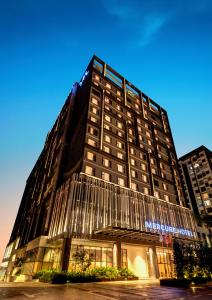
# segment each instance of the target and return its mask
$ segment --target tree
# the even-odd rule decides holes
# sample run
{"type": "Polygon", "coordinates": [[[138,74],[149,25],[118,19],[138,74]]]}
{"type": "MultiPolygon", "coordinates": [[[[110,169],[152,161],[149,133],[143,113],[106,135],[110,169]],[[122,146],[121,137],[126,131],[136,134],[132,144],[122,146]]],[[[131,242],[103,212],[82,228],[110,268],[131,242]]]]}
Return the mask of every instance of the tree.
{"type": "Polygon", "coordinates": [[[176,272],[177,278],[180,279],[184,278],[184,260],[183,245],[176,240],[174,240],[173,245],[173,251],[174,261],[176,272]]]}
{"type": "Polygon", "coordinates": [[[78,264],[79,265],[81,270],[84,272],[89,268],[93,260],[93,256],[91,253],[90,255],[85,251],[87,250],[81,249],[83,250],[75,251],[77,252],[73,254],[73,258],[75,259],[76,264],[78,264]]]}

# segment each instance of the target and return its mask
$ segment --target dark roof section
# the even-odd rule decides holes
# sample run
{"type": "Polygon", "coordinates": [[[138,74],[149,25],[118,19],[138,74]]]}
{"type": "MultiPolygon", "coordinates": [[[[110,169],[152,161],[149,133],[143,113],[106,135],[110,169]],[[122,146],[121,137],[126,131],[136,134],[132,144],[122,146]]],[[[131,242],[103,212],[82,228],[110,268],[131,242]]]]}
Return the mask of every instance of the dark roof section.
{"type": "Polygon", "coordinates": [[[177,160],[182,161],[202,151],[205,151],[210,157],[212,154],[212,152],[207,148],[203,145],[201,145],[201,146],[193,150],[182,156],[177,160]]]}

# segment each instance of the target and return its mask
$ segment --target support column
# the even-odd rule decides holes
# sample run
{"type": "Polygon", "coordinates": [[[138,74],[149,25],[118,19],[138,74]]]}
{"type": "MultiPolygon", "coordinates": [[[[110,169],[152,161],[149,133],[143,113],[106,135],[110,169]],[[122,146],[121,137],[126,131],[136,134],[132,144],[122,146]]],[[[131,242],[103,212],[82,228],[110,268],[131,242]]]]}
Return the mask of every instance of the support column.
{"type": "Polygon", "coordinates": [[[155,272],[155,277],[158,278],[160,277],[158,263],[157,257],[156,248],[157,247],[153,246],[152,247],[153,260],[155,272]]]}
{"type": "Polygon", "coordinates": [[[116,266],[119,270],[122,266],[121,261],[121,241],[119,240],[117,240],[116,244],[115,242],[116,250],[116,266]]]}
{"type": "Polygon", "coordinates": [[[68,238],[64,238],[63,243],[62,249],[61,262],[61,267],[62,271],[68,271],[70,257],[71,251],[71,244],[72,238],[70,237],[68,238]]]}

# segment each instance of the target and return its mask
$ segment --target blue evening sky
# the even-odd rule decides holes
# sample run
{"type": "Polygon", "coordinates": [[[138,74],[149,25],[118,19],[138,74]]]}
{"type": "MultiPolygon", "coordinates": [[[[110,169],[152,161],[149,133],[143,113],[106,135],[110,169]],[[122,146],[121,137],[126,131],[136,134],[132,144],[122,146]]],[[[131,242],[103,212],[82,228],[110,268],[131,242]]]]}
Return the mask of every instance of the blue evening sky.
{"type": "Polygon", "coordinates": [[[74,82],[80,79],[90,59],[94,53],[106,62],[168,111],[176,149],[179,156],[203,144],[211,149],[212,143],[211,117],[212,106],[212,0],[91,0],[85,1],[57,0],[0,0],[0,130],[1,134],[0,161],[0,258],[11,231],[27,178],[42,148],[47,133],[57,116],[74,82]]]}

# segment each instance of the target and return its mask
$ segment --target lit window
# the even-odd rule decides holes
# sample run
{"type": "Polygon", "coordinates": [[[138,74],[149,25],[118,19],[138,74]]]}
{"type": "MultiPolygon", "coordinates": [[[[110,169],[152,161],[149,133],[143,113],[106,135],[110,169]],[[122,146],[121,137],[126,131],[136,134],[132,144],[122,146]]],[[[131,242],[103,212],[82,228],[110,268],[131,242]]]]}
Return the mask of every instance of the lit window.
{"type": "Polygon", "coordinates": [[[118,172],[119,172],[123,173],[124,171],[124,167],[121,165],[117,164],[117,168],[118,172]]]}
{"type": "Polygon", "coordinates": [[[117,95],[120,96],[121,94],[121,93],[118,89],[117,91],[117,95]]]}
{"type": "Polygon", "coordinates": [[[97,123],[97,119],[95,117],[91,116],[90,115],[90,120],[95,123],[97,123]]]}
{"type": "Polygon", "coordinates": [[[117,110],[119,110],[120,112],[121,108],[120,105],[118,105],[116,106],[117,110]]]}
{"type": "Polygon", "coordinates": [[[102,179],[108,181],[110,181],[110,174],[105,172],[102,172],[102,179]]]}
{"type": "Polygon", "coordinates": [[[117,152],[117,157],[120,159],[124,159],[124,157],[123,153],[119,152],[117,152]]]}
{"type": "Polygon", "coordinates": [[[110,161],[109,160],[104,158],[103,161],[103,165],[106,167],[110,167],[110,161]]]}
{"type": "Polygon", "coordinates": [[[94,107],[91,108],[92,113],[96,114],[97,115],[98,114],[98,110],[94,107]]]}
{"type": "Polygon", "coordinates": [[[117,122],[117,127],[121,129],[123,128],[123,124],[119,122],[117,122]]]}
{"type": "Polygon", "coordinates": [[[130,119],[132,117],[131,113],[127,111],[127,115],[130,119]]]}
{"type": "Polygon", "coordinates": [[[96,147],[97,145],[96,141],[92,140],[93,139],[88,139],[88,144],[92,146],[96,147]]]}
{"type": "Polygon", "coordinates": [[[135,183],[131,183],[131,189],[136,190],[137,190],[137,184],[135,183]]]}
{"type": "Polygon", "coordinates": [[[88,128],[88,132],[93,135],[98,136],[98,133],[97,129],[94,128],[89,126],[88,128]]]}
{"type": "Polygon", "coordinates": [[[110,111],[110,107],[107,105],[105,105],[105,109],[109,111],[110,111]]]}
{"type": "Polygon", "coordinates": [[[123,137],[123,133],[119,131],[117,131],[118,136],[123,137]]]}
{"type": "Polygon", "coordinates": [[[133,135],[134,133],[132,129],[130,127],[129,132],[129,134],[133,135]]]}
{"type": "Polygon", "coordinates": [[[142,174],[142,180],[145,182],[147,182],[147,176],[142,174]]]}
{"type": "Polygon", "coordinates": [[[155,129],[154,128],[154,133],[157,134],[159,132],[155,129]]]}
{"type": "Polygon", "coordinates": [[[163,184],[163,189],[166,190],[167,190],[167,186],[164,182],[163,184]]]}
{"type": "Polygon", "coordinates": [[[133,155],[135,155],[135,150],[132,148],[130,148],[130,153],[133,155]]]}
{"type": "Polygon", "coordinates": [[[152,144],[150,140],[147,141],[148,145],[150,145],[151,147],[152,144]]]}
{"type": "Polygon", "coordinates": [[[144,194],[148,195],[149,193],[149,192],[148,188],[144,187],[143,190],[144,194]]]}
{"type": "Polygon", "coordinates": [[[169,200],[169,196],[168,195],[164,195],[164,200],[168,202],[169,200]]]}
{"type": "Polygon", "coordinates": [[[135,104],[135,108],[139,110],[140,108],[138,104],[135,104]]]}
{"type": "Polygon", "coordinates": [[[145,123],[145,128],[149,128],[149,125],[145,123]]]}
{"type": "Polygon", "coordinates": [[[94,98],[92,98],[92,102],[93,104],[98,105],[98,100],[94,98]]]}
{"type": "Polygon", "coordinates": [[[106,87],[110,89],[111,89],[111,85],[107,83],[106,82],[106,87]]]}
{"type": "Polygon", "coordinates": [[[154,159],[151,158],[150,161],[151,164],[154,164],[154,159]]]}
{"type": "Polygon", "coordinates": [[[137,127],[139,132],[143,131],[142,130],[140,126],[137,127]]]}
{"type": "Polygon", "coordinates": [[[118,184],[121,186],[125,186],[125,182],[123,178],[118,178],[118,184]]]}
{"type": "Polygon", "coordinates": [[[131,165],[135,166],[135,160],[133,159],[129,160],[131,161],[131,165]]]}
{"type": "Polygon", "coordinates": [[[146,132],[146,136],[150,137],[150,134],[147,130],[146,132]]]}
{"type": "Polygon", "coordinates": [[[105,98],[105,103],[109,103],[108,104],[110,103],[110,99],[106,97],[105,98]]]}
{"type": "Polygon", "coordinates": [[[153,174],[156,174],[156,171],[153,167],[151,170],[153,174]]]}
{"type": "Polygon", "coordinates": [[[104,124],[104,128],[108,130],[110,130],[110,126],[108,124],[104,124]]]}
{"type": "Polygon", "coordinates": [[[95,161],[95,154],[91,152],[87,152],[87,159],[90,160],[95,161]]]}
{"type": "Polygon", "coordinates": [[[100,77],[99,76],[95,74],[95,79],[99,81],[100,77]]]}
{"type": "Polygon", "coordinates": [[[106,121],[111,122],[111,117],[107,115],[105,115],[105,119],[106,121]]]}
{"type": "Polygon", "coordinates": [[[141,169],[145,171],[146,171],[146,165],[142,163],[141,164],[141,169]]]}
{"type": "Polygon", "coordinates": [[[136,178],[136,172],[137,171],[133,170],[131,172],[132,177],[135,178],[136,178]]]}
{"type": "Polygon", "coordinates": [[[111,142],[111,137],[110,137],[107,135],[105,135],[105,141],[109,143],[111,142]]]}
{"type": "Polygon", "coordinates": [[[137,119],[137,123],[140,124],[141,124],[141,120],[139,119],[137,119]]]}
{"type": "Polygon", "coordinates": [[[154,191],[154,196],[157,198],[159,198],[159,192],[158,191],[154,191]]]}
{"type": "Polygon", "coordinates": [[[107,152],[105,153],[110,153],[110,148],[106,146],[103,146],[103,151],[107,152]]]}
{"type": "Polygon", "coordinates": [[[121,149],[123,149],[124,148],[124,144],[122,142],[118,141],[117,142],[117,147],[121,149]]]}
{"type": "Polygon", "coordinates": [[[89,166],[85,166],[85,173],[92,176],[94,175],[94,169],[93,168],[89,166]]]}
{"type": "Polygon", "coordinates": [[[130,143],[133,143],[133,138],[129,137],[129,139],[128,139],[130,143]]]}

